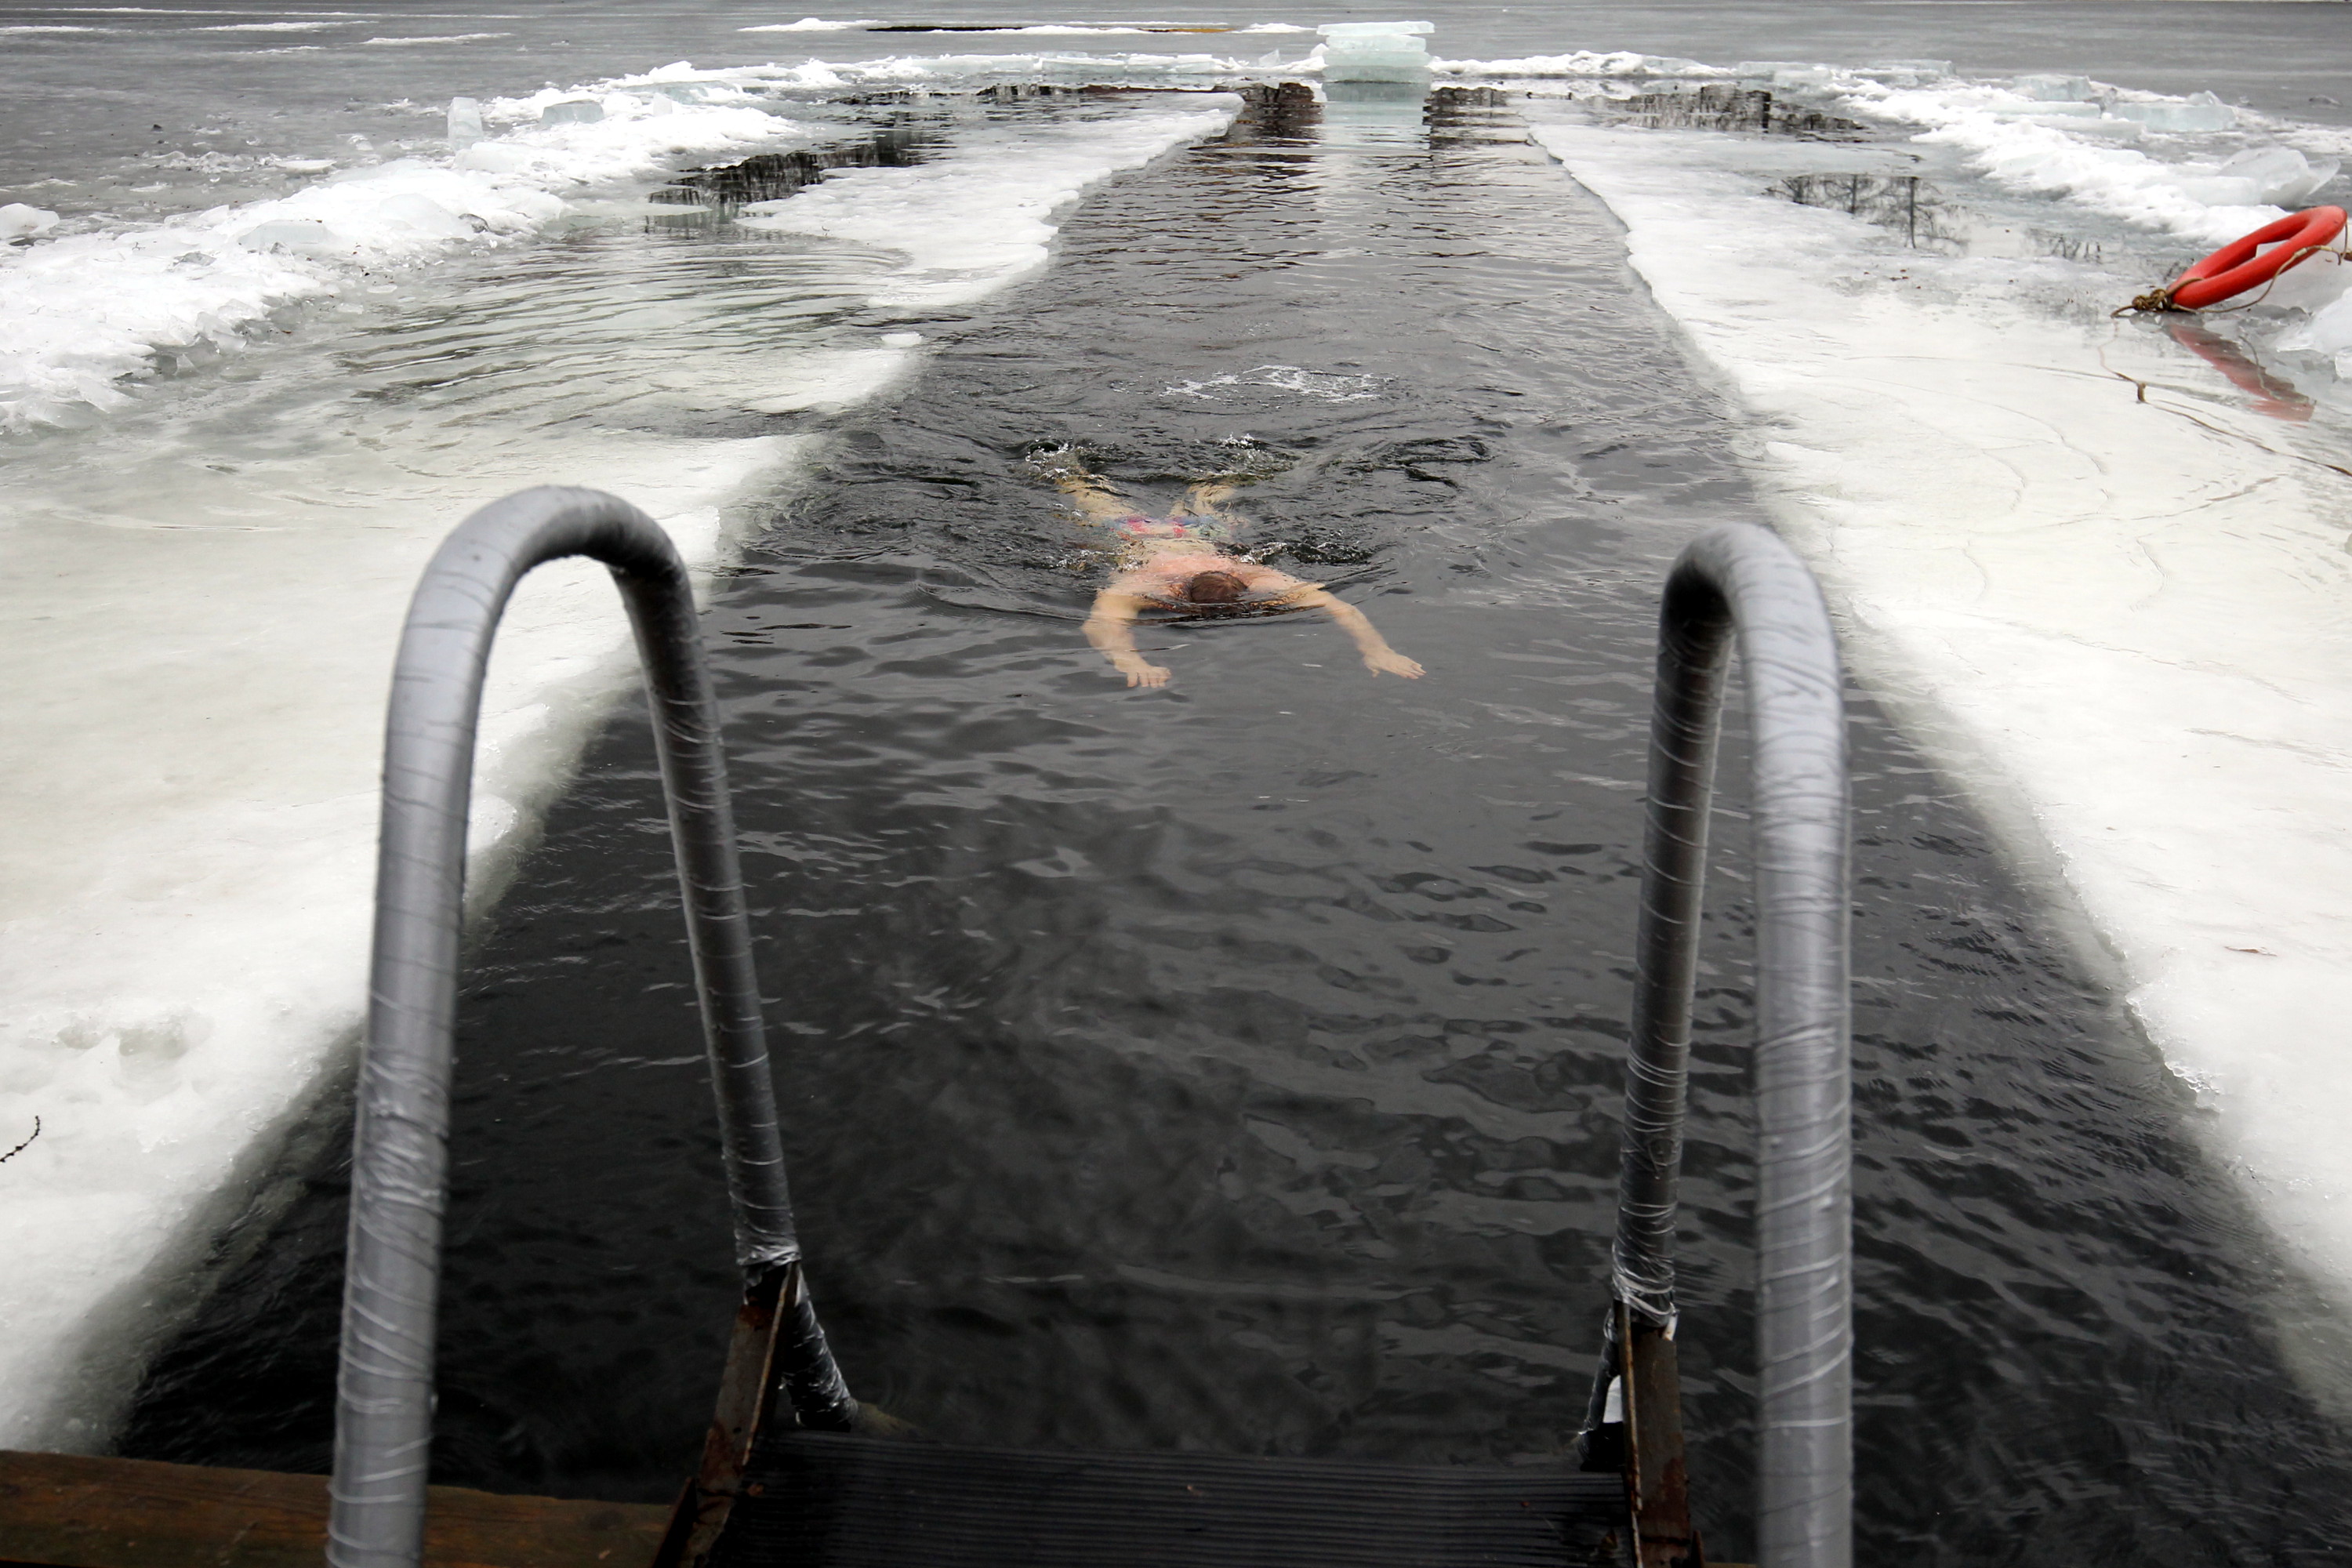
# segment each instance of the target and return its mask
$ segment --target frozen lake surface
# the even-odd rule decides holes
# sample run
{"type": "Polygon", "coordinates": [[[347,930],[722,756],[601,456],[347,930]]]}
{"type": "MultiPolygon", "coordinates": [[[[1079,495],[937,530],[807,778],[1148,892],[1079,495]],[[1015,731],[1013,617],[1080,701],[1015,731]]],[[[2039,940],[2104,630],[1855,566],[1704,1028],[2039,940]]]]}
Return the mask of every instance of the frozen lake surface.
{"type": "MultiPolygon", "coordinates": [[[[1948,1562],[2313,1561],[2341,1534],[2352,1262],[2333,993],[2352,958],[2344,834],[2352,315],[2322,262],[2252,311],[2166,325],[2105,312],[2284,204],[2343,199],[2348,40],[2323,5],[1790,6],[1771,26],[1696,6],[1435,9],[1439,81],[1507,94],[1437,111],[1377,93],[1279,110],[1213,89],[1314,77],[1310,15],[1169,12],[1251,32],[866,33],[740,6],[564,14],[17,7],[0,12],[0,201],[35,212],[0,263],[12,679],[0,1096],[5,1226],[0,1441],[307,1468],[321,1465],[341,1222],[335,1173],[360,987],[382,685],[403,600],[429,545],[474,502],[540,479],[603,485],[655,510],[706,572],[753,859],[813,1253],[854,1382],[945,1436],[1537,1460],[1574,1425],[1602,1288],[1650,595],[1680,541],[1722,518],[1767,516],[1811,555],[1845,616],[1861,706],[1859,1216],[1865,1541],[1948,1562]],[[1257,622],[1172,634],[1173,687],[1130,696],[1076,636],[1096,557],[1025,458],[1068,442],[1151,500],[1251,451],[1253,544],[1363,605],[1430,678],[1371,684],[1328,627],[1257,622]],[[681,171],[806,149],[835,172],[726,212],[683,201],[681,171]],[[1192,89],[1056,97],[987,89],[1059,83],[1192,89]]],[[[665,1496],[697,1441],[731,1286],[649,776],[608,590],[584,572],[529,588],[499,658],[478,830],[489,925],[470,991],[441,1462],[452,1480],[585,1495],[665,1496]]],[[[1742,928],[1736,867],[1717,898],[1720,965],[1691,1219],[1694,1404],[1720,1549],[1738,1554],[1746,1444],[1742,928]]],[[[961,0],[919,20],[1006,21],[961,0]]]]}

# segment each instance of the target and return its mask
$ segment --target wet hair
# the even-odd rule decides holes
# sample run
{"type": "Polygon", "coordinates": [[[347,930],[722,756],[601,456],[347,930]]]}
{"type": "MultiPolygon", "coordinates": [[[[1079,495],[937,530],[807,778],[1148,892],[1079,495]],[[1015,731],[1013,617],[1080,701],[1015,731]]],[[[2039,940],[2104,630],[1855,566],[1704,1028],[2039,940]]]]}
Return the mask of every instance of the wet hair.
{"type": "Polygon", "coordinates": [[[1184,587],[1184,596],[1191,603],[1208,605],[1229,605],[1241,601],[1248,592],[1247,584],[1238,576],[1227,572],[1213,570],[1201,573],[1191,578],[1184,587]]]}

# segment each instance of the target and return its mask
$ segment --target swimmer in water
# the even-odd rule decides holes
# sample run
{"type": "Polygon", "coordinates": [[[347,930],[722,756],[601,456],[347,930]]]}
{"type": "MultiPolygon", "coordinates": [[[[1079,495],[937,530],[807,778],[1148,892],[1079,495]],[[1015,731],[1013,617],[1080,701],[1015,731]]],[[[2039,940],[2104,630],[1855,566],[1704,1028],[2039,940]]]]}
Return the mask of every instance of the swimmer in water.
{"type": "Polygon", "coordinates": [[[1236,487],[1225,481],[1192,485],[1182,505],[1163,521],[1140,516],[1093,475],[1066,460],[1047,472],[1088,522],[1116,530],[1123,542],[1116,575],[1097,595],[1084,631],[1089,642],[1124,675],[1129,688],[1164,686],[1172,672],[1144,659],[1134,647],[1133,625],[1146,609],[1207,613],[1223,605],[1267,612],[1311,607],[1328,615],[1352,639],[1368,670],[1416,679],[1424,672],[1422,665],[1392,649],[1362,613],[1318,585],[1228,553],[1218,547],[1232,537],[1237,521],[1220,509],[1236,487]]]}

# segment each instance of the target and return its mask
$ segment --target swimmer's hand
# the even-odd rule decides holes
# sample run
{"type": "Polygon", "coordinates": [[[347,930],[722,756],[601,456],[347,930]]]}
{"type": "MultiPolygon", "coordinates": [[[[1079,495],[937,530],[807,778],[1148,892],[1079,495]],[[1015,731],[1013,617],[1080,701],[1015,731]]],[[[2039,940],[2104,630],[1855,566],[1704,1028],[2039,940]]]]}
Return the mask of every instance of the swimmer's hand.
{"type": "Polygon", "coordinates": [[[1386,647],[1364,652],[1362,661],[1375,678],[1384,672],[1410,679],[1419,679],[1424,672],[1423,667],[1414,660],[1386,647]]]}
{"type": "Polygon", "coordinates": [[[1157,688],[1166,685],[1172,672],[1168,668],[1152,665],[1137,657],[1118,661],[1118,668],[1125,676],[1129,688],[1157,688]]]}

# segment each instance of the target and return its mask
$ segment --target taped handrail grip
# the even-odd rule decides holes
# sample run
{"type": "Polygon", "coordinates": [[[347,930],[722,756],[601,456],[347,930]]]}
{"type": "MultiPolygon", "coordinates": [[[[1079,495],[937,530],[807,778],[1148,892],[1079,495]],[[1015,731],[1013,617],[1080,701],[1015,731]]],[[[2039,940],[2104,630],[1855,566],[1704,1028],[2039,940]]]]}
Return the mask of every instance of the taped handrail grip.
{"type": "Polygon", "coordinates": [[[1759,1251],[1759,1563],[1764,1568],[1849,1568],[1852,1506],[1849,898],[1848,789],[1842,669],[1833,631],[1818,584],[1785,542],[1761,527],[1718,527],[1689,543],[1668,574],[1661,612],[1618,1226],[1612,1258],[1614,1295],[1637,1320],[1671,1332],[1675,1320],[1674,1239],[1707,837],[1719,722],[1734,645],[1744,666],[1750,731],[1757,935],[1755,1022],[1759,1251]]]}
{"type": "MultiPolygon", "coordinates": [[[[583,554],[607,565],[631,619],[652,712],[722,1135],[739,1263],[751,1280],[799,1260],[713,693],[688,574],[664,531],[636,507],[592,489],[544,487],[512,494],[470,515],[436,551],[411,603],[394,669],[387,727],[367,1042],[359,1077],[328,1559],[334,1568],[416,1568],[423,1552],[449,1100],[472,767],[485,669],[499,621],[520,578],[545,561],[583,554]]],[[[856,1409],[819,1335],[811,1352],[824,1424],[846,1427],[856,1409]]]]}

